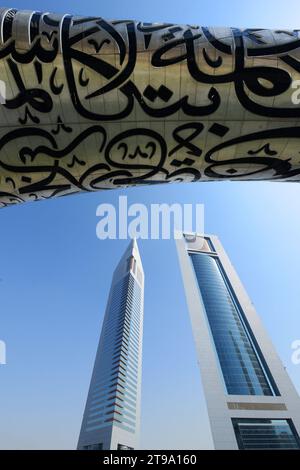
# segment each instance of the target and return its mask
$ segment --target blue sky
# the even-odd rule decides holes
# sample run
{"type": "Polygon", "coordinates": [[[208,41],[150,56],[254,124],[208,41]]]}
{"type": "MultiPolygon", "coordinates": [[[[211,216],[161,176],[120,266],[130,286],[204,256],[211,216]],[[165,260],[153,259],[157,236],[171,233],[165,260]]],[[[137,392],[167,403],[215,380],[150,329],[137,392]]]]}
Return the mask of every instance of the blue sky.
{"type": "MultiPolygon", "coordinates": [[[[200,203],[205,204],[205,230],[218,235],[240,276],[299,392],[300,388],[300,367],[291,363],[291,342],[300,337],[299,298],[300,258],[300,186],[296,184],[272,183],[217,183],[162,186],[88,194],[0,210],[0,296],[1,300],[0,337],[7,345],[7,366],[0,366],[0,448],[75,448],[113,269],[127,245],[127,241],[101,241],[96,238],[96,207],[103,202],[117,203],[119,195],[128,194],[129,203],[139,202],[147,204],[163,202],[200,203]]],[[[203,403],[200,394],[200,379],[186,304],[173,241],[141,241],[139,245],[146,275],[143,391],[142,396],[142,446],[150,448],[197,448],[202,430],[203,403]]],[[[124,2],[68,1],[28,1],[14,1],[13,6],[17,8],[100,15],[107,18],[132,18],[147,21],[164,21],[249,27],[300,28],[296,21],[297,1],[251,1],[251,7],[242,7],[240,2],[229,0],[214,7],[211,2],[179,1],[124,2]]]]}

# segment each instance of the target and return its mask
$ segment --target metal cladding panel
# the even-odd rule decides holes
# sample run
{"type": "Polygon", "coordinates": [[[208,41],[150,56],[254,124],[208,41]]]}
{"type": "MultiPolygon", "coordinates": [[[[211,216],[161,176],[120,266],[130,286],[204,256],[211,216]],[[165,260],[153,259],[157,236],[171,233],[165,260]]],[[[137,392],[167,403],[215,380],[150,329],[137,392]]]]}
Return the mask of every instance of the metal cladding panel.
{"type": "Polygon", "coordinates": [[[134,185],[181,181],[246,180],[300,181],[299,141],[300,137],[300,94],[297,89],[300,78],[300,31],[200,27],[196,25],[152,24],[129,21],[107,21],[98,17],[84,17],[25,11],[3,8],[0,12],[0,158],[0,206],[80,192],[134,185]]]}

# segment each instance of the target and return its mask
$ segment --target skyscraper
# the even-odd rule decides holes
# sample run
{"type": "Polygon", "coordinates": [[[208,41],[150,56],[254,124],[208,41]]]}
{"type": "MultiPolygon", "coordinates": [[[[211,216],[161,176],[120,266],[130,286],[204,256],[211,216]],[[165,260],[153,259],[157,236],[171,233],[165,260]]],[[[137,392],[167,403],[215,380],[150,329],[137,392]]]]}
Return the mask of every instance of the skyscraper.
{"type": "MultiPolygon", "coordinates": [[[[259,318],[217,236],[202,236],[194,234],[185,234],[176,243],[197,352],[213,441],[216,449],[300,449],[300,399],[259,318]]],[[[275,318],[279,326],[283,318],[275,318]]]]}
{"type": "Polygon", "coordinates": [[[99,450],[132,449],[137,448],[139,435],[140,417],[142,358],[143,317],[144,303],[144,274],[137,244],[134,239],[125,252],[114,272],[93,371],[81,428],[78,445],[78,449],[87,450],[99,450]]]}

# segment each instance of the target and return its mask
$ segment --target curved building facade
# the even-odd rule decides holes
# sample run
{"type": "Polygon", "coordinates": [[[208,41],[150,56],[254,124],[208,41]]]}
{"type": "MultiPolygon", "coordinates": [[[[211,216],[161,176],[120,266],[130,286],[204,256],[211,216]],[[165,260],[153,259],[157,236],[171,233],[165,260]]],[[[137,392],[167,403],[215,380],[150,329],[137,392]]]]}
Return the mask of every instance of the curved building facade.
{"type": "Polygon", "coordinates": [[[1,8],[0,16],[0,206],[76,193],[141,184],[219,180],[247,180],[300,181],[299,143],[300,135],[300,95],[298,91],[300,76],[300,30],[275,30],[201,27],[197,25],[152,24],[126,20],[107,21],[99,17],[85,17],[1,8]]]}

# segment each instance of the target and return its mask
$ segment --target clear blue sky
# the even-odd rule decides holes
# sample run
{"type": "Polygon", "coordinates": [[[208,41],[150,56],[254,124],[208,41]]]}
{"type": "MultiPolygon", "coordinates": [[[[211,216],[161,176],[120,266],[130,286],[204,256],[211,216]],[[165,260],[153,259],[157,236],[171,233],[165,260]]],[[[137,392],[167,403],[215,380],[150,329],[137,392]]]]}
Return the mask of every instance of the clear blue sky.
{"type": "MultiPolygon", "coordinates": [[[[265,324],[271,337],[299,392],[300,388],[300,367],[291,363],[291,342],[300,337],[299,294],[300,264],[300,186],[296,184],[270,183],[215,183],[162,186],[89,194],[0,210],[0,295],[1,301],[0,338],[7,343],[7,366],[0,366],[0,448],[75,448],[113,269],[128,242],[124,241],[99,241],[95,235],[97,206],[102,202],[116,203],[119,194],[127,194],[130,202],[156,203],[160,202],[205,203],[205,231],[219,236],[265,324]]],[[[201,430],[201,418],[203,411],[199,394],[200,380],[185,299],[173,241],[141,241],[140,246],[146,277],[143,391],[142,398],[142,446],[150,448],[198,448],[201,430]]],[[[215,5],[210,1],[151,0],[151,2],[111,0],[107,2],[85,1],[15,1],[12,7],[84,14],[94,14],[109,18],[132,18],[147,21],[160,21],[250,27],[299,28],[298,1],[252,1],[246,6],[239,1],[229,0],[215,5]]]]}

